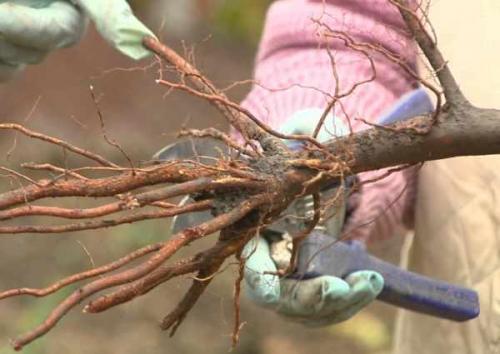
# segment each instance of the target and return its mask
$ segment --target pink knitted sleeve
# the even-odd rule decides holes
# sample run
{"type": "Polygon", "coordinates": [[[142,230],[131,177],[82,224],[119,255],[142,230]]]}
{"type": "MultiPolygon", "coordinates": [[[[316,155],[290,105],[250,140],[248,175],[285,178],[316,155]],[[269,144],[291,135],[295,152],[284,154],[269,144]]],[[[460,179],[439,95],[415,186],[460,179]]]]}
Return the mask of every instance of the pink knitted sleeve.
{"type": "MultiPolygon", "coordinates": [[[[259,84],[255,86],[242,104],[260,119],[277,129],[296,111],[309,108],[325,108],[329,101],[328,94],[334,93],[335,84],[330,57],[324,48],[325,40],[318,34],[322,31],[314,19],[319,20],[335,30],[343,31],[358,41],[380,45],[401,57],[409,66],[416,67],[416,47],[404,29],[404,25],[398,10],[386,0],[281,0],[273,3],[268,12],[259,50],[256,61],[255,78],[259,84]]],[[[396,227],[408,225],[411,221],[413,198],[415,191],[415,170],[395,173],[380,181],[363,185],[356,207],[345,228],[352,237],[365,241],[371,241],[392,236],[396,227]]],[[[335,116],[350,121],[354,131],[368,128],[358,118],[373,122],[402,95],[416,87],[416,83],[396,64],[379,55],[373,57],[376,70],[376,79],[360,86],[350,95],[342,100],[343,110],[338,104],[334,112],[335,116]]],[[[349,90],[353,85],[370,77],[372,72],[369,60],[358,52],[348,49],[338,40],[332,40],[327,44],[334,56],[339,79],[338,84],[341,93],[349,90]]],[[[385,171],[375,171],[361,174],[360,181],[366,181],[380,175],[385,171]]]]}

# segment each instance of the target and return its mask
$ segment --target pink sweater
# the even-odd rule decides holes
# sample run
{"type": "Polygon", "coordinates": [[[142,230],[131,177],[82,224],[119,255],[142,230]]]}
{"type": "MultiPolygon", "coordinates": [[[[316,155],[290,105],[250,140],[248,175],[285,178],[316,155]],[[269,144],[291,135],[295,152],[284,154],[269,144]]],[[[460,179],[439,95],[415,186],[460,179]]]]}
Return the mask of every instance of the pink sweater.
{"type": "MultiPolygon", "coordinates": [[[[260,85],[255,85],[242,104],[258,117],[276,129],[296,111],[308,108],[325,108],[329,100],[324,92],[333,94],[335,82],[332,72],[331,62],[326,50],[319,47],[326,42],[318,34],[322,29],[311,19],[319,19],[333,29],[343,31],[361,42],[379,44],[397,54],[408,64],[416,67],[416,47],[404,30],[404,25],[398,10],[386,0],[280,0],[273,3],[268,12],[265,27],[256,61],[255,78],[260,85]]],[[[356,207],[345,228],[349,236],[366,242],[389,237],[401,226],[411,227],[413,214],[412,207],[414,201],[416,171],[412,169],[402,172],[394,173],[380,181],[363,185],[356,202],[356,207]]],[[[366,129],[366,125],[355,118],[361,118],[373,122],[394,104],[400,96],[416,87],[416,83],[395,64],[380,55],[373,56],[376,69],[376,79],[357,88],[354,93],[342,100],[345,112],[337,104],[334,115],[350,121],[354,131],[366,129]]],[[[331,40],[328,44],[335,57],[341,93],[349,90],[354,84],[370,77],[372,73],[368,59],[356,52],[347,48],[338,40],[331,40]]],[[[360,180],[365,181],[380,175],[385,171],[373,171],[360,174],[360,180]]]]}

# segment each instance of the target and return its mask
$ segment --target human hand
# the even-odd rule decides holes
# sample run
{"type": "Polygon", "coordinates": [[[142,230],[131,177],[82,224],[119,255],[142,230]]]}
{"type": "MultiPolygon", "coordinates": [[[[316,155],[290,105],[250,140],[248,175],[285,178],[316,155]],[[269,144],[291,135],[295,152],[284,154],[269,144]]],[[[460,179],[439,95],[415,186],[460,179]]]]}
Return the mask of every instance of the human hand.
{"type": "MultiPolygon", "coordinates": [[[[264,237],[257,237],[246,245],[242,255],[246,259],[245,268],[245,278],[248,295],[253,301],[262,306],[273,310],[291,320],[297,321],[310,326],[322,326],[336,323],[349,319],[376,298],[383,288],[384,281],[382,276],[376,272],[370,271],[360,271],[350,274],[346,279],[330,276],[321,276],[309,279],[300,280],[285,278],[280,278],[277,274],[278,269],[271,245],[264,237]]],[[[295,113],[282,127],[281,132],[287,134],[312,134],[323,112],[318,109],[309,109],[295,113]]],[[[322,141],[348,134],[349,130],[341,121],[330,116],[318,135],[318,139],[322,141]]],[[[344,220],[345,202],[333,204],[337,210],[332,213],[333,217],[325,223],[328,233],[332,235],[332,241],[340,234],[344,220]]],[[[296,142],[287,142],[293,148],[297,148],[296,142]]]]}
{"type": "Polygon", "coordinates": [[[129,5],[125,0],[75,0],[71,1],[61,0],[0,0],[0,82],[8,80],[27,65],[40,63],[50,52],[60,48],[71,46],[79,41],[84,32],[89,18],[94,22],[99,33],[118,50],[124,54],[134,59],[141,59],[151,53],[142,46],[142,37],[155,35],[133,15],[129,5]]]}
{"type": "Polygon", "coordinates": [[[250,299],[262,306],[273,310],[288,319],[302,323],[309,326],[323,326],[338,323],[346,320],[353,316],[376,298],[383,288],[384,281],[381,275],[373,271],[362,271],[354,272],[344,279],[331,276],[323,276],[302,280],[280,278],[276,275],[277,267],[270,255],[270,245],[263,237],[257,237],[247,244],[242,255],[246,258],[245,269],[245,280],[247,293],[250,299]]]}

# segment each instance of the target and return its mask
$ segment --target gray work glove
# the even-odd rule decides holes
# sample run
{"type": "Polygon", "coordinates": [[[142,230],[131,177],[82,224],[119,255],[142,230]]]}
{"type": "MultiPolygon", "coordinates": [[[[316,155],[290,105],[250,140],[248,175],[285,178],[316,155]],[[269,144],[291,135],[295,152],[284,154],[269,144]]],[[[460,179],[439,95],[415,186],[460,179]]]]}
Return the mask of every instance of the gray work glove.
{"type": "Polygon", "coordinates": [[[142,46],[142,37],[154,34],[133,15],[129,5],[125,0],[32,0],[0,0],[0,82],[8,80],[27,65],[40,63],[51,51],[72,45],[79,41],[84,32],[89,18],[94,22],[99,33],[118,50],[124,54],[134,59],[142,59],[151,53],[142,46]]]}
{"type": "Polygon", "coordinates": [[[345,280],[337,277],[329,276],[322,276],[305,280],[300,280],[281,278],[273,274],[277,269],[276,265],[270,255],[269,243],[262,237],[258,237],[249,242],[244,249],[243,256],[247,258],[245,266],[245,276],[246,288],[248,296],[259,305],[273,310],[291,320],[299,322],[309,326],[323,326],[337,323],[347,320],[373,301],[382,290],[384,281],[381,275],[373,271],[360,271],[350,274],[345,280]]]}
{"type": "MultiPolygon", "coordinates": [[[[245,246],[242,256],[246,258],[245,271],[245,278],[247,293],[250,298],[260,305],[273,310],[289,319],[303,323],[310,326],[322,326],[337,323],[348,319],[354,315],[375,299],[382,290],[384,282],[383,278],[379,273],[372,271],[360,271],[350,274],[346,279],[330,276],[322,276],[305,280],[300,280],[281,278],[273,274],[277,272],[276,258],[272,257],[270,244],[265,238],[259,237],[254,239],[245,246]]],[[[311,135],[322,113],[321,109],[309,109],[295,113],[286,123],[280,131],[286,134],[307,134],[311,135]]],[[[336,136],[346,135],[350,132],[343,122],[330,116],[318,136],[318,140],[324,141],[336,136]]],[[[340,233],[344,221],[345,209],[345,202],[343,198],[340,204],[333,206],[339,210],[333,213],[333,219],[326,222],[334,227],[328,228],[328,233],[332,233],[332,239],[340,233]]],[[[300,148],[296,142],[286,142],[293,148],[300,148]]]]}

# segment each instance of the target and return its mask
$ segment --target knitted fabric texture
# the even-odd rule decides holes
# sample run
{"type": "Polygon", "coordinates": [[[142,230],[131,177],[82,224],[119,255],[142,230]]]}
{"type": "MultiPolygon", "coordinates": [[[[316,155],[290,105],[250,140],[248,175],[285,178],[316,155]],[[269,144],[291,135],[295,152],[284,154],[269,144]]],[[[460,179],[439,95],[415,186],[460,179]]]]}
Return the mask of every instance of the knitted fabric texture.
{"type": "MultiPolygon", "coordinates": [[[[358,42],[375,45],[398,56],[400,60],[413,69],[416,67],[416,47],[407,31],[398,10],[386,0],[316,0],[281,0],[273,3],[268,11],[264,30],[257,56],[254,76],[256,83],[242,104],[261,120],[278,130],[295,111],[311,108],[326,108],[336,88],[341,95],[357,85],[353,92],[335,105],[334,115],[348,121],[354,132],[369,128],[359,118],[373,123],[403,95],[417,86],[415,81],[399,65],[379,54],[373,54],[368,58],[360,52],[346,47],[341,40],[329,38],[324,34],[330,30],[343,32],[358,42]],[[339,80],[334,79],[334,67],[339,80]]],[[[390,237],[400,226],[411,227],[416,174],[415,168],[394,173],[380,181],[364,184],[356,200],[356,206],[344,229],[347,236],[364,241],[370,241],[390,237]]],[[[361,182],[367,181],[383,174],[383,170],[359,174],[361,182]]]]}

